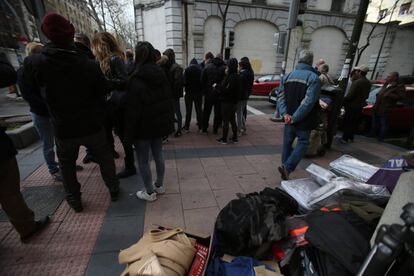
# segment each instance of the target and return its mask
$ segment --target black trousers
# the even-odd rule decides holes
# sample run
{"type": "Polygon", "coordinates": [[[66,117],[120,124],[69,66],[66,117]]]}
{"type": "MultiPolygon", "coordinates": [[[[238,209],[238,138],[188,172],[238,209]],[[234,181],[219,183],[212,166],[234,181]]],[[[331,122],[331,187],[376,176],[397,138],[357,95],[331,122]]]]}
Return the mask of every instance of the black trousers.
{"type": "Polygon", "coordinates": [[[221,107],[223,122],[223,134],[222,139],[227,140],[229,129],[229,124],[231,124],[233,135],[233,139],[237,139],[237,134],[238,134],[237,130],[236,117],[237,104],[231,103],[221,103],[221,107]]]}
{"type": "Polygon", "coordinates": [[[32,232],[36,227],[34,218],[36,218],[32,210],[27,205],[20,191],[20,177],[17,162],[15,157],[13,157],[8,160],[0,162],[0,204],[13,226],[22,237],[32,232]]]}
{"type": "Polygon", "coordinates": [[[80,193],[81,186],[77,179],[76,170],[76,161],[78,157],[79,147],[82,145],[90,149],[93,153],[100,167],[101,174],[104,181],[110,192],[118,191],[119,187],[119,181],[116,176],[115,165],[112,152],[107,142],[104,130],[102,128],[100,131],[94,134],[78,138],[64,139],[56,138],[57,153],[63,178],[63,183],[66,193],[66,199],[69,201],[76,201],[80,200],[81,192],[80,193]]]}
{"type": "Polygon", "coordinates": [[[205,97],[204,107],[203,114],[203,131],[207,131],[209,124],[210,115],[212,111],[212,110],[214,106],[214,110],[213,131],[217,132],[222,122],[220,103],[220,102],[216,96],[208,95],[208,93],[205,97]]]}
{"type": "Polygon", "coordinates": [[[353,141],[354,139],[354,135],[357,129],[359,121],[362,111],[362,107],[353,107],[345,106],[345,113],[343,123],[343,134],[342,139],[346,141],[353,141]]]}
{"type": "Polygon", "coordinates": [[[185,123],[184,127],[188,129],[189,129],[191,120],[193,103],[194,103],[196,113],[197,123],[197,124],[200,130],[202,127],[202,95],[201,93],[195,94],[190,94],[186,93],[184,98],[185,102],[186,110],[186,116],[185,123]]]}

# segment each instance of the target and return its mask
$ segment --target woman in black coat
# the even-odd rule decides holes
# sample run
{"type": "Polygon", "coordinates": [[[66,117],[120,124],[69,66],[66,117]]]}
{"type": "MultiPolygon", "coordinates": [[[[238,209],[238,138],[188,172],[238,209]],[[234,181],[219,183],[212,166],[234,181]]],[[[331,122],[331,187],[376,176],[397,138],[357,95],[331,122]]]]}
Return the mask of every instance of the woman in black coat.
{"type": "Polygon", "coordinates": [[[155,62],[155,51],[152,45],[148,42],[139,42],[135,48],[136,69],[130,78],[127,85],[125,133],[127,140],[134,143],[140,171],[146,190],[137,192],[137,197],[144,200],[153,201],[157,199],[156,195],[165,193],[165,187],[163,184],[165,168],[165,164],[162,149],[162,137],[169,135],[174,131],[174,109],[170,87],[168,80],[163,70],[155,62]],[[154,184],[152,180],[149,157],[150,148],[156,165],[157,178],[154,184]]]}
{"type": "Polygon", "coordinates": [[[230,142],[237,143],[238,141],[238,136],[236,120],[235,116],[237,107],[237,103],[240,99],[241,95],[240,77],[237,70],[238,68],[238,63],[237,59],[233,58],[227,62],[226,74],[222,84],[215,86],[219,93],[219,99],[221,103],[221,108],[223,123],[223,134],[222,138],[216,140],[221,144],[227,144],[227,141],[229,129],[229,124],[231,124],[232,128],[233,135],[230,142]]]}

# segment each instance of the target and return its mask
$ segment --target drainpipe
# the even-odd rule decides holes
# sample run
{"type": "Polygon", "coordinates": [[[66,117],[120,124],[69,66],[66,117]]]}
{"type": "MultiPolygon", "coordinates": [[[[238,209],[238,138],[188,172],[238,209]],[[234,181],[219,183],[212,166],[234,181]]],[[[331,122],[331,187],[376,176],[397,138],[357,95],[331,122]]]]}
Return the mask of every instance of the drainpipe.
{"type": "Polygon", "coordinates": [[[188,65],[188,61],[189,57],[188,58],[189,52],[188,50],[189,46],[188,39],[189,35],[188,31],[189,27],[188,12],[188,2],[185,0],[182,1],[184,13],[184,34],[183,53],[183,66],[184,66],[188,65]]]}

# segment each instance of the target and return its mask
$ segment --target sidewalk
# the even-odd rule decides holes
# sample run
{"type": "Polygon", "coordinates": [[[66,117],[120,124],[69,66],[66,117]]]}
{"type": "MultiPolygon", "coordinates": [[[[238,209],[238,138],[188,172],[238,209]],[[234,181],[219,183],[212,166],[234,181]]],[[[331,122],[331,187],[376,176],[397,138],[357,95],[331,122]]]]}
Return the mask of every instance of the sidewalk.
{"type": "MultiPolygon", "coordinates": [[[[143,187],[139,175],[121,181],[122,194],[118,202],[111,203],[106,189],[101,178],[98,166],[94,164],[84,165],[84,170],[78,173],[79,180],[82,185],[82,196],[85,209],[81,214],[74,213],[63,200],[59,198],[56,210],[52,216],[52,223],[43,233],[35,238],[28,244],[21,244],[17,234],[6,221],[0,221],[0,275],[118,275],[124,268],[117,263],[118,251],[136,242],[145,230],[152,228],[154,224],[182,227],[197,233],[208,234],[212,231],[216,215],[238,192],[245,193],[259,191],[266,187],[275,187],[280,185],[280,177],[276,167],[280,165],[280,159],[283,125],[271,122],[268,115],[262,116],[249,116],[247,123],[248,135],[241,137],[238,144],[224,146],[217,144],[215,135],[199,135],[195,130],[176,139],[170,137],[170,142],[165,146],[166,168],[165,184],[167,189],[166,194],[159,196],[156,202],[146,203],[137,199],[134,192],[143,187]]],[[[348,145],[337,145],[322,158],[304,159],[291,178],[300,178],[307,175],[304,169],[312,162],[328,167],[329,162],[347,153],[374,165],[380,165],[389,158],[400,153],[402,149],[357,136],[356,143],[348,145]]],[[[37,192],[43,187],[54,187],[57,195],[62,192],[60,183],[55,183],[49,176],[39,147],[18,157],[22,178],[22,190],[37,192]]],[[[116,159],[117,171],[122,169],[123,159],[116,159]]],[[[84,154],[83,149],[78,160],[82,160],[84,154]]],[[[121,152],[119,142],[116,149],[121,152]]]]}

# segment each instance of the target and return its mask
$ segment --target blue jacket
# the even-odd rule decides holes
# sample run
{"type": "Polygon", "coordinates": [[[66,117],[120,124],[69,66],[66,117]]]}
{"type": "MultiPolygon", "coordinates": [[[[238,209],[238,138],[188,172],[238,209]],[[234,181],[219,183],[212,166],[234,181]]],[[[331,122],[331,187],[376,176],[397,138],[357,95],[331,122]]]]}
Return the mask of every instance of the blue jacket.
{"type": "Polygon", "coordinates": [[[278,109],[281,116],[288,114],[292,116],[292,125],[302,130],[312,130],[317,126],[317,122],[319,107],[318,103],[321,84],[318,76],[314,68],[309,65],[300,62],[293,71],[284,77],[280,86],[278,93],[278,109]]]}

